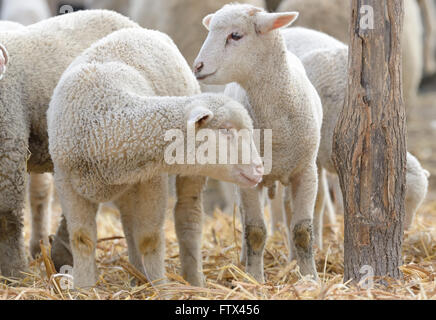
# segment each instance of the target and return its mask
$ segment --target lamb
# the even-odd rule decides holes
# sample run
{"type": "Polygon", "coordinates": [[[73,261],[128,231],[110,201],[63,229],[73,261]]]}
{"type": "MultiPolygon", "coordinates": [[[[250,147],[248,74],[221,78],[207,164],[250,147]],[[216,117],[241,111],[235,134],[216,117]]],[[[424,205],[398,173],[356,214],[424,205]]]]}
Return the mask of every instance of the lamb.
{"type": "Polygon", "coordinates": [[[200,88],[188,65],[170,38],[160,32],[141,29],[125,29],[112,34],[93,45],[74,61],[64,74],[55,90],[48,111],[49,146],[55,169],[54,176],[67,222],[74,261],[74,287],[86,287],[95,285],[97,272],[95,264],[96,230],[95,217],[98,203],[112,201],[120,210],[131,263],[152,281],[164,279],[164,252],[163,223],[165,215],[167,188],[167,173],[189,175],[211,176],[249,187],[254,187],[262,180],[263,170],[262,162],[255,148],[253,158],[249,164],[169,164],[165,155],[172,142],[166,139],[167,131],[177,129],[181,131],[207,129],[228,134],[229,144],[238,146],[238,140],[232,136],[231,129],[252,131],[252,121],[244,107],[222,94],[199,94],[200,88]]]}
{"type": "MultiPolygon", "coordinates": [[[[317,275],[312,248],[313,240],[312,222],[318,183],[316,160],[319,146],[322,117],[322,108],[319,96],[307,77],[303,66],[296,56],[287,51],[283,37],[277,29],[291,24],[298,16],[296,12],[280,13],[266,13],[263,9],[248,5],[235,4],[225,6],[214,14],[205,17],[203,23],[210,32],[195,62],[195,74],[203,83],[223,85],[235,81],[244,88],[248,95],[256,129],[273,129],[272,146],[272,172],[264,177],[262,185],[269,188],[274,186],[276,181],[280,181],[285,186],[289,185],[295,211],[291,224],[292,235],[291,239],[292,253],[296,258],[302,274],[312,276],[317,279],[317,275]]],[[[246,264],[246,270],[258,281],[264,281],[263,268],[263,253],[266,237],[266,229],[261,202],[262,189],[251,190],[239,188],[244,237],[242,259],[246,264]]]]}
{"type": "Polygon", "coordinates": [[[35,0],[31,1],[25,0],[3,0],[2,3],[1,16],[1,20],[7,20],[14,21],[21,24],[25,25],[29,25],[51,17],[51,14],[49,6],[46,0],[35,0]]]}
{"type": "MultiPolygon", "coordinates": [[[[51,199],[53,186],[52,185],[52,177],[48,174],[43,174],[31,173],[28,186],[30,196],[29,198],[30,202],[32,225],[30,245],[30,252],[33,258],[40,252],[40,240],[48,245],[48,228],[50,215],[51,199]]],[[[17,23],[33,24],[51,16],[46,1],[10,1],[8,0],[3,2],[2,15],[2,19],[19,21],[18,22],[8,21],[0,21],[0,31],[13,30],[21,30],[25,29],[24,25],[17,23]]]]}
{"type": "MultiPolygon", "coordinates": [[[[307,72],[308,76],[320,95],[324,113],[322,128],[321,142],[318,157],[318,165],[332,173],[337,173],[332,161],[332,145],[334,130],[345,99],[345,95],[347,87],[348,65],[348,47],[339,41],[323,33],[300,27],[294,27],[283,30],[282,34],[285,39],[288,50],[300,58],[307,72]]],[[[418,160],[408,152],[407,159],[406,214],[405,230],[409,228],[414,215],[426,196],[429,172],[422,168],[418,160]]],[[[322,217],[323,211],[316,211],[314,224],[315,228],[315,241],[319,248],[322,248],[322,217]]],[[[273,213],[276,221],[283,220],[283,209],[281,207],[273,213]]],[[[291,211],[287,210],[286,214],[288,217],[291,211]]]]}
{"type": "MultiPolygon", "coordinates": [[[[324,32],[345,43],[349,42],[349,24],[351,8],[351,1],[335,0],[284,0],[279,6],[278,11],[285,11],[293,10],[301,12],[301,16],[296,25],[324,32]]],[[[423,74],[423,30],[422,21],[416,0],[405,0],[404,5],[405,14],[404,21],[404,30],[402,39],[403,47],[403,71],[404,97],[406,106],[410,108],[414,106],[419,87],[423,74]]]]}
{"type": "MultiPolygon", "coordinates": [[[[0,31],[0,41],[8,50],[11,58],[8,62],[8,70],[0,84],[0,153],[5,156],[0,158],[0,170],[3,174],[0,178],[0,235],[0,269],[4,277],[19,277],[22,271],[26,269],[27,261],[23,248],[22,229],[22,210],[24,202],[27,172],[40,173],[51,172],[53,167],[48,151],[48,140],[45,114],[53,91],[61,75],[76,56],[97,40],[119,29],[139,26],[127,18],[113,12],[96,10],[79,12],[48,19],[16,31],[0,31]]],[[[52,252],[54,260],[66,250],[55,241],[52,252]]]]}

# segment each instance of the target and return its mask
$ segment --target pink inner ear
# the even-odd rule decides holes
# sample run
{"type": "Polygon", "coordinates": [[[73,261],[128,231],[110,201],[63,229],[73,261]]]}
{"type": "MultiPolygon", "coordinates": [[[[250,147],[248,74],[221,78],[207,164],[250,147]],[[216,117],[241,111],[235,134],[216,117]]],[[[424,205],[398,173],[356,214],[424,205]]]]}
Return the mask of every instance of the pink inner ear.
{"type": "Polygon", "coordinates": [[[289,23],[296,17],[292,15],[288,15],[290,16],[282,16],[276,19],[273,25],[271,30],[273,30],[281,27],[288,24],[289,23]]]}

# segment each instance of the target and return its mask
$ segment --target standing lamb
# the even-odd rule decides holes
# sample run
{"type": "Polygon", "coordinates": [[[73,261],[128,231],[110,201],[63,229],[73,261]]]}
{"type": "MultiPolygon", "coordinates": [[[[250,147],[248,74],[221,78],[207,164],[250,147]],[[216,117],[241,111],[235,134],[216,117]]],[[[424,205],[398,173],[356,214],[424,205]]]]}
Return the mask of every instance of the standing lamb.
{"type": "MultiPolygon", "coordinates": [[[[200,88],[188,65],[170,38],[160,32],[141,29],[127,29],[113,33],[92,46],[76,59],[64,74],[55,90],[48,112],[48,124],[50,153],[54,163],[56,184],[67,221],[74,262],[74,287],[94,286],[97,278],[95,259],[96,237],[96,214],[99,202],[113,201],[120,210],[131,263],[152,281],[164,279],[164,247],[163,224],[165,216],[167,191],[167,173],[209,176],[222,179],[248,187],[254,187],[262,180],[263,170],[262,162],[256,151],[251,162],[245,165],[179,164],[168,164],[165,155],[172,142],[166,139],[167,131],[177,129],[184,133],[190,130],[208,129],[228,135],[230,145],[242,149],[231,130],[252,130],[252,121],[244,107],[224,95],[207,94],[199,95],[200,88]]],[[[252,139],[250,146],[255,146],[252,139]]]]}
{"type": "MultiPolygon", "coordinates": [[[[2,174],[0,178],[0,269],[4,277],[17,277],[26,268],[27,260],[23,249],[22,224],[22,210],[24,202],[27,172],[43,173],[52,171],[52,164],[48,151],[48,143],[46,113],[52,93],[62,74],[75,57],[97,40],[119,29],[131,27],[139,27],[137,24],[122,16],[113,12],[95,10],[97,11],[84,11],[48,19],[20,30],[0,32],[0,43],[4,44],[9,52],[8,70],[0,84],[0,155],[0,166],[2,174]]],[[[65,250],[55,242],[53,250],[54,259],[65,250]]]]}
{"type": "MultiPolygon", "coordinates": [[[[323,109],[323,119],[321,141],[318,157],[318,165],[332,173],[337,173],[332,161],[332,147],[334,131],[339,115],[345,101],[348,72],[348,47],[339,41],[323,33],[301,27],[294,27],[283,30],[282,34],[285,39],[288,50],[301,59],[309,78],[317,90],[321,98],[323,109]]],[[[414,215],[426,196],[428,183],[428,172],[422,168],[418,160],[408,152],[407,159],[406,214],[405,230],[409,228],[414,215]]],[[[315,228],[315,239],[318,247],[322,249],[322,220],[323,210],[316,212],[314,224],[315,228]]],[[[275,221],[283,221],[283,208],[274,211],[275,221]]],[[[286,211],[288,221],[290,211],[286,211]]]]}
{"type": "MultiPolygon", "coordinates": [[[[284,11],[295,10],[300,12],[301,16],[296,25],[324,32],[345,43],[349,42],[349,23],[351,15],[351,1],[345,0],[284,0],[279,6],[278,11],[284,11]]],[[[409,107],[414,107],[419,87],[423,74],[424,61],[423,42],[423,29],[422,20],[418,4],[416,0],[404,0],[404,7],[405,14],[404,19],[404,30],[402,38],[403,48],[403,77],[405,106],[409,107]]]]}
{"type": "MultiPolygon", "coordinates": [[[[296,12],[284,13],[268,13],[255,6],[234,4],[225,6],[215,13],[204,18],[203,23],[209,30],[209,34],[195,62],[195,74],[203,83],[221,85],[235,81],[246,90],[252,110],[255,126],[260,129],[272,129],[272,172],[264,178],[262,186],[271,187],[279,180],[284,186],[291,185],[291,195],[294,208],[294,215],[291,223],[292,237],[292,253],[296,258],[302,274],[317,277],[313,253],[313,214],[318,185],[316,160],[319,146],[322,117],[322,108],[319,96],[307,77],[303,66],[296,56],[287,51],[284,40],[278,29],[292,23],[298,16],[296,12]]],[[[263,189],[251,190],[240,188],[241,212],[245,239],[242,260],[245,260],[247,271],[259,281],[264,281],[263,268],[263,254],[266,237],[266,230],[261,199],[263,189]]]]}

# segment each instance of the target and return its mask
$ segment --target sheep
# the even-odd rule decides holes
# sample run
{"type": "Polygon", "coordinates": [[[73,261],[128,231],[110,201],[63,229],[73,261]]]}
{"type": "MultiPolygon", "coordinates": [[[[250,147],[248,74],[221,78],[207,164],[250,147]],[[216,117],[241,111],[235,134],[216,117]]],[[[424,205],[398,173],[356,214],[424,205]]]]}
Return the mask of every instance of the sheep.
{"type": "MultiPolygon", "coordinates": [[[[300,19],[296,22],[296,26],[300,26],[324,32],[345,43],[349,42],[349,23],[351,15],[351,1],[335,0],[284,0],[277,9],[279,12],[292,10],[299,11],[301,15],[300,19]]],[[[404,29],[402,38],[403,52],[403,76],[404,96],[406,107],[413,107],[415,103],[421,79],[423,75],[423,27],[418,5],[416,0],[406,0],[404,3],[405,16],[404,17],[404,29]]]]}
{"type": "MultiPolygon", "coordinates": [[[[32,226],[30,244],[30,252],[32,257],[36,257],[40,252],[40,241],[48,245],[48,229],[51,203],[52,179],[49,174],[43,174],[31,173],[29,181],[30,206],[31,212],[32,226]]],[[[32,24],[44,19],[48,18],[50,14],[48,6],[45,1],[10,1],[8,0],[3,2],[2,12],[1,13],[2,19],[19,21],[18,22],[8,21],[0,21],[0,31],[13,30],[22,30],[26,28],[20,23],[28,24],[32,24]]]]}
{"type": "MultiPolygon", "coordinates": [[[[319,96],[307,77],[303,66],[296,56],[287,51],[283,37],[277,29],[291,24],[298,16],[296,12],[280,13],[266,13],[263,9],[249,5],[234,4],[225,6],[215,13],[205,17],[203,23],[210,32],[195,62],[195,75],[202,83],[223,85],[227,83],[236,82],[244,88],[248,95],[256,128],[273,130],[272,143],[272,172],[265,176],[262,185],[269,188],[274,186],[276,181],[280,181],[284,186],[292,185],[291,194],[295,211],[291,225],[292,234],[291,239],[292,251],[303,275],[309,275],[317,279],[317,275],[312,246],[313,242],[312,222],[318,183],[316,160],[319,146],[322,117],[322,108],[319,96]]],[[[263,282],[263,253],[266,237],[266,228],[261,204],[262,194],[261,188],[254,190],[239,188],[244,236],[242,258],[246,265],[246,270],[258,281],[263,282]]]]}
{"type": "MultiPolygon", "coordinates": [[[[318,157],[318,165],[330,172],[336,174],[336,170],[332,161],[332,147],[334,131],[338,118],[343,106],[347,89],[348,67],[348,47],[339,41],[323,33],[300,27],[294,27],[282,30],[282,34],[286,42],[287,49],[300,58],[306,70],[308,76],[320,95],[323,108],[323,119],[321,141],[318,157]]],[[[409,228],[416,211],[422,203],[427,193],[428,179],[429,173],[422,168],[418,160],[408,152],[407,157],[406,213],[405,228],[409,228]]],[[[319,248],[322,248],[322,211],[315,210],[315,241],[319,248]]],[[[274,213],[276,221],[281,220],[276,217],[283,217],[283,208],[277,208],[274,213]]],[[[291,210],[287,209],[286,216],[290,214],[291,210]]]]}
{"type": "MultiPolygon", "coordinates": [[[[127,18],[113,12],[95,10],[97,11],[84,11],[52,18],[26,27],[20,30],[0,32],[0,41],[7,49],[11,57],[8,62],[8,70],[0,84],[0,153],[5,156],[0,158],[0,170],[2,174],[0,179],[0,269],[4,277],[19,277],[28,264],[24,253],[22,234],[22,209],[24,204],[26,179],[27,172],[43,173],[52,171],[52,164],[48,151],[48,138],[46,128],[46,113],[52,93],[62,73],[79,53],[101,38],[119,29],[139,26],[127,18]]],[[[62,246],[57,246],[55,241],[52,252],[54,260],[62,251],[62,246]]]]}
{"type": "Polygon", "coordinates": [[[254,187],[262,180],[263,170],[262,162],[255,149],[253,158],[249,164],[170,164],[164,158],[170,143],[165,138],[168,130],[178,129],[182,131],[206,129],[226,132],[232,145],[239,142],[232,137],[231,129],[243,129],[252,131],[252,121],[244,107],[222,94],[200,94],[200,88],[188,65],[170,38],[160,32],[136,28],[118,31],[97,42],[74,61],[61,78],[55,90],[47,113],[50,153],[53,159],[56,185],[67,221],[74,262],[73,274],[75,287],[87,287],[95,285],[97,273],[95,263],[96,232],[95,217],[98,203],[112,201],[120,209],[124,231],[128,242],[129,258],[132,264],[152,281],[164,279],[164,252],[163,223],[165,215],[168,173],[176,174],[208,176],[225,180],[247,187],[254,187]]]}
{"type": "Polygon", "coordinates": [[[436,73],[436,9],[436,1],[432,0],[417,0],[421,8],[421,12],[423,20],[425,32],[424,47],[424,75],[431,75],[436,73]]]}
{"type": "Polygon", "coordinates": [[[25,0],[3,0],[2,3],[1,16],[0,14],[1,20],[7,20],[14,21],[21,24],[25,25],[29,25],[51,17],[51,14],[49,6],[46,0],[35,0],[31,1],[25,0]]]}

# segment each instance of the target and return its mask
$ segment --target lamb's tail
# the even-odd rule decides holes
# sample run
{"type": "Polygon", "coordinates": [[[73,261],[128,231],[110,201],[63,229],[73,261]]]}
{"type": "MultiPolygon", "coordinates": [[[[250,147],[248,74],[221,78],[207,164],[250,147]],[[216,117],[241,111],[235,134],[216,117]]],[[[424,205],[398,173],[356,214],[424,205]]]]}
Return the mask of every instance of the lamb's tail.
{"type": "Polygon", "coordinates": [[[431,175],[429,171],[424,169],[423,168],[423,172],[427,179],[428,178],[431,176],[431,175]]]}

